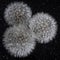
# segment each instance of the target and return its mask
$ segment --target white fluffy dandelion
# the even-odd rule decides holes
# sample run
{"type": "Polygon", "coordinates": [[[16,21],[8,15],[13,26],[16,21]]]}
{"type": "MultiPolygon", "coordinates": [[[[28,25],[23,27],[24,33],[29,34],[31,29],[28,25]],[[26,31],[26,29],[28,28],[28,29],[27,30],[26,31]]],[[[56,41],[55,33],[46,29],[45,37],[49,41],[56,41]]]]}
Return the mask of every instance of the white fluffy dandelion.
{"type": "Polygon", "coordinates": [[[20,23],[21,24],[26,23],[30,18],[32,14],[31,10],[29,6],[27,6],[27,4],[22,3],[24,2],[15,2],[10,4],[9,4],[5,10],[4,15],[4,17],[7,23],[11,25],[16,25],[20,23]]]}
{"type": "Polygon", "coordinates": [[[9,53],[10,51],[10,54],[15,56],[16,57],[23,57],[27,56],[31,53],[35,46],[35,42],[31,34],[30,30],[26,29],[23,25],[21,28],[21,24],[20,26],[16,27],[18,26],[11,27],[8,29],[6,31],[4,35],[3,43],[5,47],[8,51],[9,53]]]}
{"type": "Polygon", "coordinates": [[[32,17],[34,18],[31,18],[29,27],[31,28],[31,29],[34,33],[34,35],[38,42],[43,43],[47,43],[55,37],[57,29],[57,25],[55,19],[48,14],[46,13],[37,13],[37,14],[32,17]]]}

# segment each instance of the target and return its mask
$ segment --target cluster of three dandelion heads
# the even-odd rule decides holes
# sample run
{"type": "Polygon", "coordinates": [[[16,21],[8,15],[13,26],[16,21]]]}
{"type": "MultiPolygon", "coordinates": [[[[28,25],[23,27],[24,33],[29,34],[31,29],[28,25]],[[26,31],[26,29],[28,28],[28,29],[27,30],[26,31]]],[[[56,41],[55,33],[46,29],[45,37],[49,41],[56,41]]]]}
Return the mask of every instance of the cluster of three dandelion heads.
{"type": "Polygon", "coordinates": [[[31,18],[32,13],[31,10],[26,4],[18,2],[13,2],[15,3],[12,3],[9,5],[8,6],[5,10],[5,14],[4,12],[5,16],[4,17],[6,21],[8,24],[14,26],[8,29],[7,30],[4,35],[4,39],[3,39],[5,47],[6,47],[7,50],[8,48],[9,53],[10,51],[12,55],[21,57],[22,56],[28,56],[26,55],[30,54],[30,51],[31,53],[35,46],[35,39],[40,43],[47,43],[53,39],[55,37],[57,29],[57,24],[54,18],[48,14],[46,13],[38,13],[32,16],[34,17],[31,18]],[[29,29],[28,27],[29,25],[29,29]]]}

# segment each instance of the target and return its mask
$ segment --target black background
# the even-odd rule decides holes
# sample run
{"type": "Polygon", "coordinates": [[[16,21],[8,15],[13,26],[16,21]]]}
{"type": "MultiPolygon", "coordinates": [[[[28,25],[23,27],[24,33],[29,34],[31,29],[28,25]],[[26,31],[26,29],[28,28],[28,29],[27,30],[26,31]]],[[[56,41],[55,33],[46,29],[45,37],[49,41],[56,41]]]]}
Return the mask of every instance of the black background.
{"type": "Polygon", "coordinates": [[[29,7],[30,6],[32,10],[32,13],[33,15],[37,13],[38,12],[44,12],[49,14],[55,18],[57,22],[58,26],[57,34],[55,38],[50,42],[46,44],[40,44],[36,42],[37,43],[34,51],[28,56],[24,58],[15,58],[15,57],[10,55],[7,51],[7,49],[6,51],[3,45],[2,38],[3,40],[3,35],[7,27],[9,27],[9,25],[5,22],[4,17],[4,10],[9,3],[12,2],[17,1],[19,0],[0,0],[0,60],[60,60],[60,36],[59,38],[60,34],[60,1],[56,0],[20,0],[18,1],[22,1],[26,3],[26,5],[27,3],[29,7]]]}

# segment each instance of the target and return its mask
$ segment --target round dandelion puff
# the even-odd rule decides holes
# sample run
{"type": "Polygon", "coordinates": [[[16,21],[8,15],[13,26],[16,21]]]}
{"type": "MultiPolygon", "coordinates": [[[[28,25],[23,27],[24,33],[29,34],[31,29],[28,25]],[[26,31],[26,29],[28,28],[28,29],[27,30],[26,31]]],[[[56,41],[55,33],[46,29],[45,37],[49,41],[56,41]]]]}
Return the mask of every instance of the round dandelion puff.
{"type": "Polygon", "coordinates": [[[43,43],[47,43],[53,39],[56,35],[57,31],[57,24],[54,18],[48,14],[46,13],[37,13],[37,14],[32,17],[34,18],[31,18],[29,28],[30,26],[30,28],[34,33],[34,35],[38,42],[43,43]]]}
{"type": "Polygon", "coordinates": [[[31,10],[29,6],[26,6],[28,5],[23,3],[23,2],[16,2],[9,4],[5,10],[4,15],[4,17],[6,21],[9,25],[16,25],[20,23],[20,24],[24,24],[24,23],[28,22],[28,21],[30,18],[32,14],[31,10]]]}
{"type": "Polygon", "coordinates": [[[25,57],[29,55],[33,50],[35,46],[35,41],[32,36],[30,31],[26,28],[25,27],[20,25],[21,26],[16,27],[18,26],[11,27],[8,29],[6,31],[4,35],[3,43],[5,47],[11,55],[15,56],[16,57],[25,57]]]}

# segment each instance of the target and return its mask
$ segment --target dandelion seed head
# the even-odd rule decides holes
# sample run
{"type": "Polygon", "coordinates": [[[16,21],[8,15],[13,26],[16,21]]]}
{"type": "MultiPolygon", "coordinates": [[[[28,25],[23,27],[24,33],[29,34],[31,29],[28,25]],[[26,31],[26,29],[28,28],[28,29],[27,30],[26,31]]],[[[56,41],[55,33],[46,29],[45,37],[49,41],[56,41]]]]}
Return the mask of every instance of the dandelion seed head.
{"type": "Polygon", "coordinates": [[[32,14],[30,7],[27,6],[27,4],[25,4],[22,2],[15,2],[10,4],[9,4],[5,10],[4,15],[4,17],[7,23],[11,25],[16,25],[20,23],[21,24],[23,24],[27,22],[30,18],[32,14]]]}
{"type": "Polygon", "coordinates": [[[8,51],[9,53],[10,51],[10,54],[15,56],[16,57],[25,57],[29,55],[33,50],[35,46],[35,42],[33,37],[32,36],[30,31],[23,26],[21,28],[21,24],[20,26],[16,27],[17,26],[11,27],[8,29],[6,31],[4,35],[3,43],[5,47],[8,51]]]}
{"type": "Polygon", "coordinates": [[[37,13],[37,14],[32,17],[34,18],[31,18],[29,27],[31,28],[31,29],[34,33],[34,35],[38,42],[43,43],[47,43],[53,39],[55,37],[57,29],[57,24],[54,18],[49,15],[50,14],[44,13],[37,13]]]}

